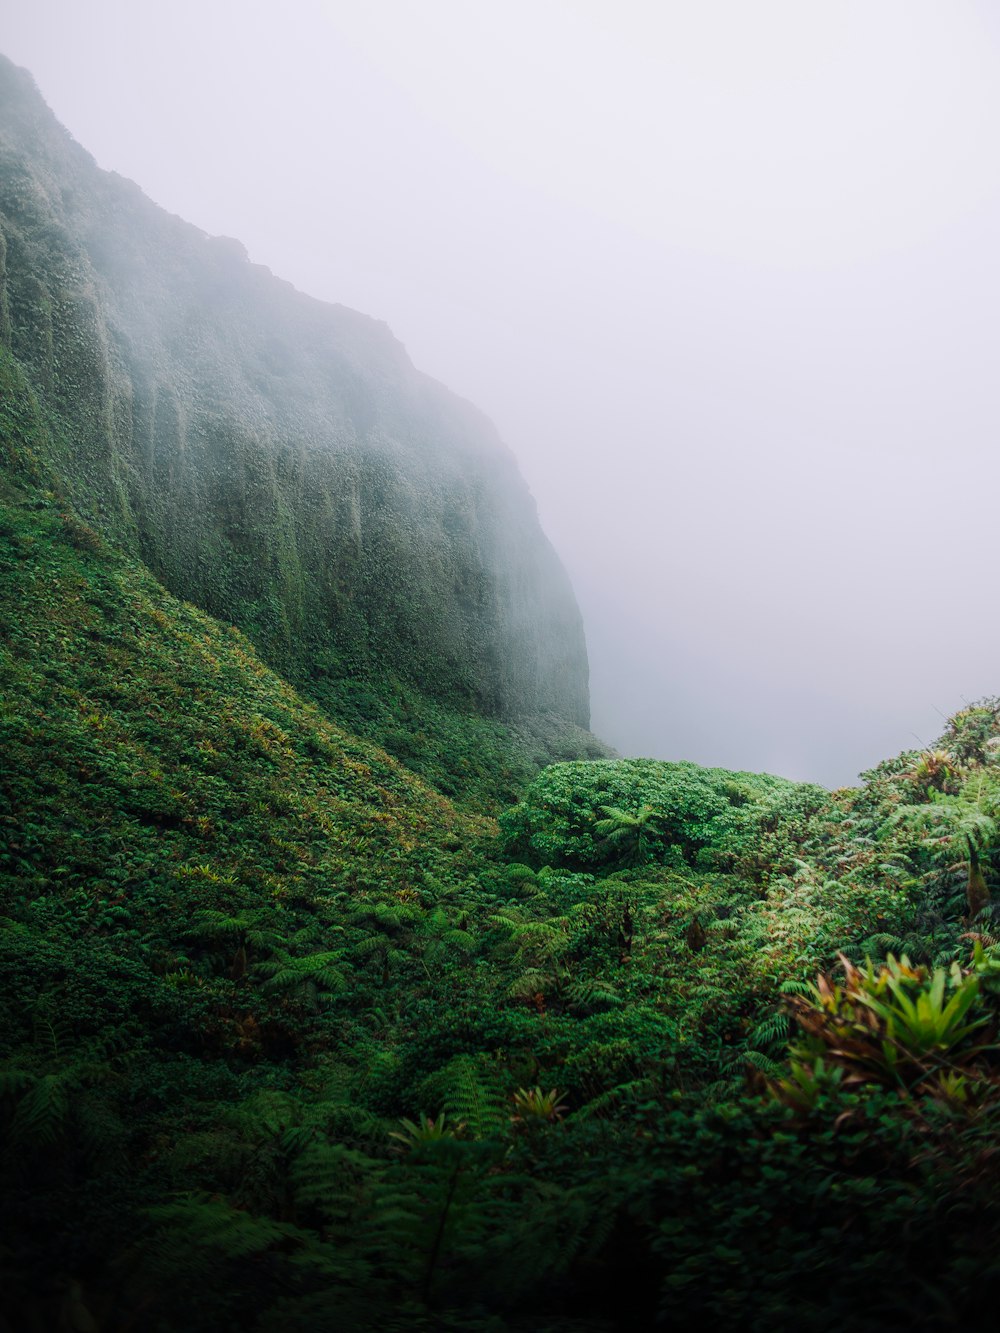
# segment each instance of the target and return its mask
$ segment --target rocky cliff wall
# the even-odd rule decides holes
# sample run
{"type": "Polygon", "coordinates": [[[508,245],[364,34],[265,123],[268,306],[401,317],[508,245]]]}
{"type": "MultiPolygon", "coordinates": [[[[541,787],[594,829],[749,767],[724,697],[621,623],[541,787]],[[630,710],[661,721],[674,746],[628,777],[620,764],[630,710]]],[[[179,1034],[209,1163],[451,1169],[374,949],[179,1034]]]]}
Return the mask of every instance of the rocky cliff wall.
{"type": "Polygon", "coordinates": [[[270,662],[294,679],[390,672],[449,703],[503,719],[548,715],[587,726],[587,661],[581,620],[565,571],[541,530],[533,501],[511,455],[482,414],[415,369],[386,326],[354,311],[311,299],[250,261],[238,241],[208,235],[155,205],[131,182],[101,169],[55,120],[27,74],[0,57],[0,337],[26,372],[50,419],[53,466],[82,515],[137,551],[170,590],[248,631],[270,662]]]}

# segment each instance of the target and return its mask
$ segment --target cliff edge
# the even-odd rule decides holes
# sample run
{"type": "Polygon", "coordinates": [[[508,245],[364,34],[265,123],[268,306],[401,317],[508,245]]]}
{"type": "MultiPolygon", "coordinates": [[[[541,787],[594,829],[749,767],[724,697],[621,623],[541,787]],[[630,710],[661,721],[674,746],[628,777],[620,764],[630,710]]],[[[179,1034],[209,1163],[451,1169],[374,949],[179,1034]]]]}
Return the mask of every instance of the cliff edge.
{"type": "Polygon", "coordinates": [[[535,505],[511,455],[483,414],[416,369],[387,326],[352,310],[311,299],[250,260],[238,241],[210,236],[154,204],[130,181],[102,170],[55,119],[27,73],[0,56],[0,339],[27,376],[49,422],[50,467],[83,518],[137,554],[170,591],[246,631],[271,665],[312,693],[374,676],[398,680],[447,705],[511,723],[538,717],[584,729],[589,721],[587,661],[582,622],[567,576],[539,524],[535,505]]]}

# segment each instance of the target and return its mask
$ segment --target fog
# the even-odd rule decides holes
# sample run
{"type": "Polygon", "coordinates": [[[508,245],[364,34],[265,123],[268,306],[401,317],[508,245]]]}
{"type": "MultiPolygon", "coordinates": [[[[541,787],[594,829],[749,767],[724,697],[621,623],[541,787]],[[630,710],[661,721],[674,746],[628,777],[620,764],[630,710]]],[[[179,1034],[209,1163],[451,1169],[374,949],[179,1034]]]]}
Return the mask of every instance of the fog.
{"type": "Polygon", "coordinates": [[[594,730],[624,753],[762,769],[839,786],[882,757],[935,739],[947,713],[1000,688],[1000,620],[994,612],[1000,297],[1000,10],[990,4],[913,0],[665,0],[511,0],[493,6],[460,0],[290,0],[283,8],[250,0],[139,5],[130,0],[7,0],[0,50],[31,70],[52,109],[103,166],[135,179],[154,200],[210,232],[240,237],[255,259],[310,293],[386,320],[417,365],[487,411],[515,453],[579,595],[590,645],[594,730]]]}

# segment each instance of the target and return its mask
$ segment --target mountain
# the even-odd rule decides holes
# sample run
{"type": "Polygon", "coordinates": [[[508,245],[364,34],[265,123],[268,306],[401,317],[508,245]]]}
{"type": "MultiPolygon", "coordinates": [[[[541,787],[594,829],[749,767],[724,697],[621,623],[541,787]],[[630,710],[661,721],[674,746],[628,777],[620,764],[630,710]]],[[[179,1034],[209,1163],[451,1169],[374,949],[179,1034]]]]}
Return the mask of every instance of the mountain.
{"type": "MultiPolygon", "coordinates": [[[[841,791],[683,762],[607,759],[586,723],[586,662],[576,605],[512,461],[479,414],[415,372],[386,329],[358,314],[310,301],[97,168],[53,121],[26,74],[0,63],[0,1146],[0,1329],[172,1333],[412,1330],[416,1333],[612,1333],[647,1328],[934,1330],[990,1326],[1000,1295],[1000,698],[966,707],[932,748],[891,758],[841,791]]],[[[944,633],[929,605],[924,637],[944,633]]]]}
{"type": "Polygon", "coordinates": [[[0,57],[0,337],[40,401],[48,428],[41,462],[81,519],[139,558],[171,592],[245,631],[267,662],[337,716],[412,760],[415,731],[437,726],[438,775],[449,786],[447,718],[457,713],[514,728],[540,758],[599,752],[589,734],[588,670],[582,622],[567,576],[538,523],[535,505],[511,455],[483,414],[416,369],[386,325],[344,307],[313,300],[250,261],[240,242],[205,234],[155,205],[131,182],[101,169],[55,119],[26,72],[0,57]]]}

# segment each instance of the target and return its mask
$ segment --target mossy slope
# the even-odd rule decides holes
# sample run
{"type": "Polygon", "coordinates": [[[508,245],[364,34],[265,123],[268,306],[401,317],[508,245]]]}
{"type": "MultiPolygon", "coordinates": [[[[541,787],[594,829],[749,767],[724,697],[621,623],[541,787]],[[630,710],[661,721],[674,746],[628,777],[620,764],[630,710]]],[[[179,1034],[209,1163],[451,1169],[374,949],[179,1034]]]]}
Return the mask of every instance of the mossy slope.
{"type": "Polygon", "coordinates": [[[141,898],[161,913],[184,913],[190,893],[180,889],[193,873],[230,879],[247,899],[405,884],[490,826],[465,815],[378,748],[341,730],[263,664],[244,635],[167,593],[138,563],[109,549],[98,535],[52,497],[4,504],[0,513],[0,670],[5,684],[2,726],[6,891],[27,898],[54,893],[85,911],[100,913],[108,901],[141,898]]]}
{"type": "Polygon", "coordinates": [[[458,713],[521,723],[570,752],[588,723],[587,667],[581,620],[563,569],[540,529],[533,502],[510,454],[482,414],[418,372],[385,326],[354,311],[309,299],[249,260],[238,242],[210,237],[157,207],[130,182],[100,170],[54,119],[27,75],[0,57],[0,338],[24,370],[49,420],[47,460],[85,520],[133,550],[171,591],[245,631],[271,665],[333,710],[384,734],[409,730],[399,694],[458,713]],[[366,711],[357,707],[358,682],[369,682],[379,703],[366,711]]]}

